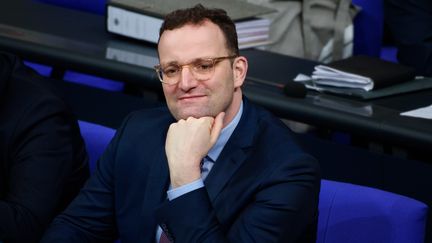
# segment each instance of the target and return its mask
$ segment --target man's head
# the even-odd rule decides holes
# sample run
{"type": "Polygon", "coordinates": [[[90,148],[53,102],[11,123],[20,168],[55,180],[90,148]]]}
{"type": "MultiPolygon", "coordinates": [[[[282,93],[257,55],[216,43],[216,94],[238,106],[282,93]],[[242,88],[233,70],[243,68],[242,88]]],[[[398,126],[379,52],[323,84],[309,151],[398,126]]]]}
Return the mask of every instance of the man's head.
{"type": "Polygon", "coordinates": [[[230,51],[230,55],[239,55],[238,43],[238,39],[236,30],[234,22],[230,18],[227,14],[225,10],[221,9],[210,9],[203,7],[200,3],[194,7],[186,9],[180,9],[172,12],[165,17],[164,22],[161,27],[159,33],[159,38],[167,30],[172,30],[180,28],[187,24],[198,25],[202,24],[205,21],[209,21],[218,26],[221,30],[225,37],[227,49],[230,51]]]}
{"type": "Polygon", "coordinates": [[[240,88],[244,81],[247,69],[247,60],[243,57],[238,55],[237,35],[235,30],[235,26],[231,19],[227,16],[225,11],[218,9],[208,9],[198,5],[192,8],[175,11],[167,15],[164,23],[161,28],[158,49],[160,64],[157,69],[162,82],[164,94],[170,111],[176,119],[185,119],[191,116],[197,118],[205,116],[210,116],[214,117],[222,111],[226,113],[224,123],[231,121],[240,106],[242,95],[240,88]]]}

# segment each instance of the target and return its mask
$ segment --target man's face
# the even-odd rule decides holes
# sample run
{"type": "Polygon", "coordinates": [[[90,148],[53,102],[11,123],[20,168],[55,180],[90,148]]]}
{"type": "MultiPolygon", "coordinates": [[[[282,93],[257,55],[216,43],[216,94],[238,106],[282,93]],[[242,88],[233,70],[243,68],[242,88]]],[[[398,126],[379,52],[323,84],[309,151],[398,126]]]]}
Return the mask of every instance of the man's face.
{"type": "MultiPolygon", "coordinates": [[[[205,116],[210,116],[214,117],[221,112],[226,111],[229,120],[233,114],[237,112],[241,99],[241,93],[240,88],[244,78],[236,70],[237,57],[236,59],[224,59],[216,64],[212,76],[206,80],[197,80],[192,73],[190,66],[184,66],[180,72],[179,77],[179,82],[172,85],[166,84],[162,84],[164,93],[168,107],[173,115],[177,120],[192,117],[199,118],[205,116]]],[[[206,20],[202,25],[193,25],[189,24],[174,30],[168,30],[163,33],[160,39],[158,47],[160,62],[163,66],[169,63],[175,63],[179,65],[186,64],[201,58],[211,58],[227,56],[231,55],[226,48],[224,35],[218,26],[206,20]]],[[[240,58],[240,62],[245,62],[244,58],[240,58]]]]}

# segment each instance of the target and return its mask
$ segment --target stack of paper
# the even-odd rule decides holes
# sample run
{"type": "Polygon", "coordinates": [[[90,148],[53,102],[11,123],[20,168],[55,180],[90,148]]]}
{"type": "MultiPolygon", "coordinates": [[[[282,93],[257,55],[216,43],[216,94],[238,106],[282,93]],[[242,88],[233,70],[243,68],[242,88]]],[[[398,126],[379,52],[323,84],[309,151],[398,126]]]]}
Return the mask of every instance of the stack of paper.
{"type": "Polygon", "coordinates": [[[376,57],[362,56],[354,56],[349,58],[332,62],[326,65],[319,65],[315,67],[311,77],[303,75],[298,76],[294,81],[304,82],[310,88],[321,91],[327,91],[341,94],[345,93],[349,94],[358,93],[358,91],[366,92],[389,87],[414,80],[415,76],[415,72],[413,68],[399,64],[382,60],[376,57]]]}
{"type": "Polygon", "coordinates": [[[244,21],[235,22],[236,30],[237,31],[239,48],[242,49],[269,44],[269,34],[271,21],[268,19],[260,18],[253,19],[244,21]]]}
{"type": "Polygon", "coordinates": [[[304,83],[307,88],[321,92],[326,92],[343,95],[355,96],[364,99],[370,99],[409,92],[425,89],[432,88],[432,83],[430,78],[419,77],[415,77],[415,69],[405,66],[401,64],[385,61],[375,57],[363,56],[354,56],[349,58],[333,62],[326,65],[317,65],[311,76],[300,74],[293,81],[304,83]]]}
{"type": "Polygon", "coordinates": [[[374,88],[374,84],[373,80],[369,77],[364,76],[339,70],[328,66],[318,65],[315,69],[312,75],[312,80],[313,78],[315,84],[319,85],[323,85],[336,87],[351,88],[361,89],[366,91],[370,91],[374,88]]]}
{"type": "Polygon", "coordinates": [[[312,75],[312,78],[317,85],[322,85],[336,87],[360,89],[366,91],[386,87],[414,79],[415,75],[414,69],[400,64],[382,60],[376,57],[362,56],[354,56],[349,58],[332,62],[327,65],[317,65],[312,75]]]}

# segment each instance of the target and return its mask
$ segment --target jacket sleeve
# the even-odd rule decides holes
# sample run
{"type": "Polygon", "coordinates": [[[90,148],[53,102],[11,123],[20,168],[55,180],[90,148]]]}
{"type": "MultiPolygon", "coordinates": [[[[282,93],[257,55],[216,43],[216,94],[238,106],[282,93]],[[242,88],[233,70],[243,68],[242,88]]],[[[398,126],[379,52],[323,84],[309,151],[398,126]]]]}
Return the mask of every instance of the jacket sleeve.
{"type": "Polygon", "coordinates": [[[117,238],[117,232],[115,223],[114,194],[114,170],[116,153],[119,141],[122,135],[126,123],[132,115],[129,115],[125,120],[108,146],[97,163],[95,171],[77,196],[62,214],[56,217],[44,235],[41,242],[45,243],[50,242],[60,242],[64,243],[71,242],[110,242],[117,238]]]}
{"type": "MultiPolygon", "coordinates": [[[[256,187],[248,202],[242,205],[241,209],[234,217],[233,221],[228,224],[220,222],[219,211],[214,209],[205,188],[198,189],[171,201],[164,203],[156,212],[158,222],[168,237],[175,242],[304,242],[313,242],[316,228],[317,208],[320,181],[319,168],[315,159],[305,154],[301,154],[272,169],[256,187]],[[310,239],[303,239],[307,231],[311,232],[310,239]]],[[[239,195],[228,195],[235,198],[239,195]]]]}

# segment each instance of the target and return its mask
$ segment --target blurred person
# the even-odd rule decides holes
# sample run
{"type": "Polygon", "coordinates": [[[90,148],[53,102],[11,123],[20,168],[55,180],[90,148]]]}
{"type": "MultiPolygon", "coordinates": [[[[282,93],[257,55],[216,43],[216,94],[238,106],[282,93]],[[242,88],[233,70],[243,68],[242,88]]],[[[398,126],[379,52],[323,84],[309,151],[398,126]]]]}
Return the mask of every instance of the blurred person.
{"type": "Polygon", "coordinates": [[[13,242],[21,242],[25,243],[38,242],[44,231],[54,217],[64,209],[76,195],[88,177],[89,172],[86,153],[76,120],[62,100],[51,92],[49,88],[44,87],[42,78],[30,69],[23,65],[19,58],[11,54],[0,52],[0,242],[6,243],[13,242]]]}
{"type": "Polygon", "coordinates": [[[384,13],[385,21],[388,26],[393,39],[397,47],[397,58],[400,63],[415,68],[417,75],[428,76],[432,76],[432,0],[384,0],[384,13]]]}

